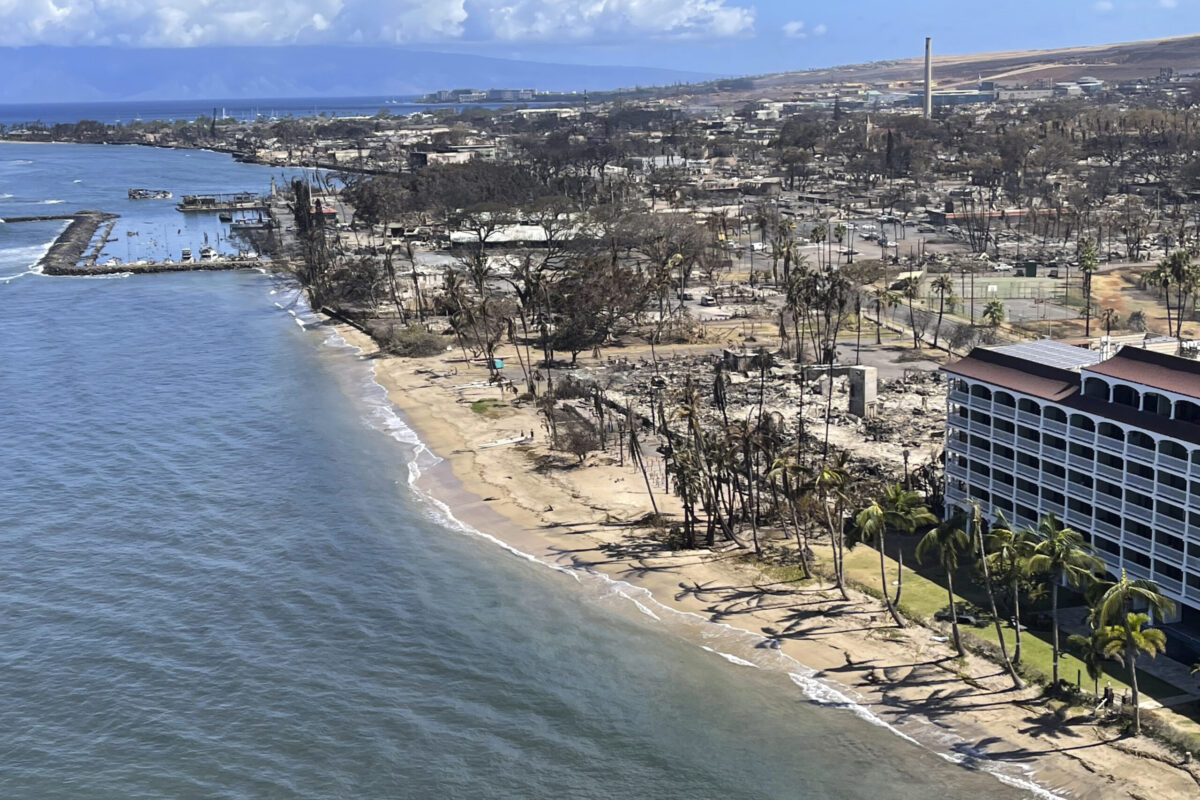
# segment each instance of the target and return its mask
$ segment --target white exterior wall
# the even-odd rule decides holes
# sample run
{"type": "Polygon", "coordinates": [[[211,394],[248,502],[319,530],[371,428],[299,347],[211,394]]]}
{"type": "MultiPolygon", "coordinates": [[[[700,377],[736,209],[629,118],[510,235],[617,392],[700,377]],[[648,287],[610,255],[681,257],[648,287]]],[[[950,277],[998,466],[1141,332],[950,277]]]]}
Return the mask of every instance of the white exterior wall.
{"type": "MultiPolygon", "coordinates": [[[[951,375],[948,396],[946,456],[946,506],[973,497],[991,520],[999,509],[1014,527],[1034,526],[1040,516],[1052,511],[1068,526],[1085,533],[1114,575],[1124,568],[1130,576],[1155,580],[1167,597],[1193,608],[1200,608],[1200,448],[1175,438],[1072,409],[996,385],[951,375]],[[1112,426],[1124,434],[1124,441],[1100,434],[1101,423],[1112,426]],[[1150,438],[1153,450],[1128,441],[1134,432],[1150,438]],[[1063,413],[1066,423],[1045,417],[1050,408],[1063,413]],[[1182,446],[1188,458],[1178,458],[1163,451],[1182,446]],[[991,399],[997,394],[1012,396],[1013,406],[991,399]],[[1064,446],[1058,449],[1047,436],[1059,437],[1064,446]],[[993,397],[976,396],[985,388],[993,397]],[[1094,430],[1085,430],[1089,420],[1094,430]]],[[[1197,401],[1164,391],[1104,377],[1110,385],[1120,384],[1176,399],[1197,401]]]]}

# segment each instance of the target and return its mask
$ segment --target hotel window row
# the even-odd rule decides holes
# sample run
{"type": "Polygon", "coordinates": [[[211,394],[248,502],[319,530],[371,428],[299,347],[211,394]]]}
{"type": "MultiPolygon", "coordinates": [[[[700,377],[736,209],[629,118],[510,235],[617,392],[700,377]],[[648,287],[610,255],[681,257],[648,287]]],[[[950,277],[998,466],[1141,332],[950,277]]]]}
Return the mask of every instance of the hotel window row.
{"type": "Polygon", "coordinates": [[[1131,576],[1156,580],[1165,594],[1181,603],[1180,614],[1200,620],[1200,363],[1128,346],[1106,361],[1093,352],[1054,342],[977,351],[943,369],[949,376],[946,448],[946,497],[948,506],[974,499],[989,518],[1000,510],[1014,527],[1033,526],[1049,511],[1085,535],[1114,574],[1124,568],[1131,576]]]}

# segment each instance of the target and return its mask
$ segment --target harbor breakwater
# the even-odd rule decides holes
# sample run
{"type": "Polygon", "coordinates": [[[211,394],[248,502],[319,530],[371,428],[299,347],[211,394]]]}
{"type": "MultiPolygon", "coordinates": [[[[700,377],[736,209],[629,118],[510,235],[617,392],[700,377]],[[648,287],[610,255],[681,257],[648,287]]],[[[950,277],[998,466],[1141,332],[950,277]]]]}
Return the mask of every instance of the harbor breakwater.
{"type": "Polygon", "coordinates": [[[167,272],[231,270],[262,267],[260,259],[232,258],[218,258],[194,261],[141,261],[125,263],[99,263],[98,258],[119,215],[97,210],[83,210],[70,214],[7,217],[3,220],[5,224],[70,221],[47,250],[38,263],[38,271],[46,275],[63,276],[81,276],[125,273],[146,274],[167,272]],[[103,226],[101,236],[96,236],[103,226]]]}

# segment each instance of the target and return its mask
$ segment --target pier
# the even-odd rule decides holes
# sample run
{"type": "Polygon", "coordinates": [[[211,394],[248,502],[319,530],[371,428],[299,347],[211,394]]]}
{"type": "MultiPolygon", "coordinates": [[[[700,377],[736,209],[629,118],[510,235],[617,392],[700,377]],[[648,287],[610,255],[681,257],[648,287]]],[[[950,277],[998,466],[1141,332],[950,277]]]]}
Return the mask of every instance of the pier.
{"type": "Polygon", "coordinates": [[[202,213],[244,211],[265,211],[269,209],[268,199],[251,192],[240,192],[232,194],[183,195],[176,207],[178,211],[186,213],[202,213]]]}

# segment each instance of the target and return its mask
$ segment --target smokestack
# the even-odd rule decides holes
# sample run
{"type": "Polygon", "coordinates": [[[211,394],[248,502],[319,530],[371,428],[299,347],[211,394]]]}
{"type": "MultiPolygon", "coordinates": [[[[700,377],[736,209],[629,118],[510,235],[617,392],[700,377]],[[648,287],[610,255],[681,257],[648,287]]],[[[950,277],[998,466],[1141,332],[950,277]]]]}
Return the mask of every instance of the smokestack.
{"type": "Polygon", "coordinates": [[[923,114],[924,118],[929,119],[932,117],[932,73],[931,50],[931,37],[926,37],[925,42],[925,61],[924,84],[924,95],[923,114]]]}

